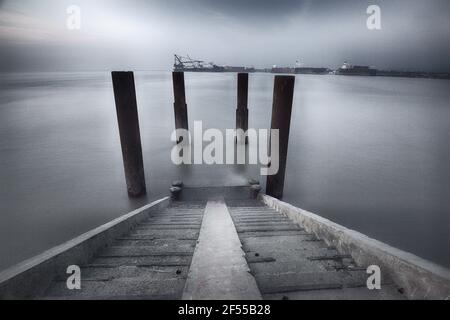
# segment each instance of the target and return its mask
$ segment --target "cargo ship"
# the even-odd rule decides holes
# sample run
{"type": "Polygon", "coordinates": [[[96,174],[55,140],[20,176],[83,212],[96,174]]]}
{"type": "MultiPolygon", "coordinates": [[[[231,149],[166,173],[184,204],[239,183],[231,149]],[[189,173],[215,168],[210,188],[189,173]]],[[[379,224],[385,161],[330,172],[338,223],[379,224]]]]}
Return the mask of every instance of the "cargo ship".
{"type": "Polygon", "coordinates": [[[317,67],[305,66],[298,60],[297,59],[295,66],[296,67],[279,67],[275,65],[272,68],[270,72],[273,73],[299,74],[319,74],[321,75],[328,74],[332,71],[330,69],[322,67],[317,67]]]}
{"type": "Polygon", "coordinates": [[[367,66],[350,65],[346,60],[343,65],[338,69],[335,72],[335,74],[340,75],[363,76],[376,76],[377,74],[377,70],[367,66]]]}
{"type": "Polygon", "coordinates": [[[327,74],[331,71],[327,68],[306,67],[273,67],[270,72],[273,73],[294,74],[327,74]]]}

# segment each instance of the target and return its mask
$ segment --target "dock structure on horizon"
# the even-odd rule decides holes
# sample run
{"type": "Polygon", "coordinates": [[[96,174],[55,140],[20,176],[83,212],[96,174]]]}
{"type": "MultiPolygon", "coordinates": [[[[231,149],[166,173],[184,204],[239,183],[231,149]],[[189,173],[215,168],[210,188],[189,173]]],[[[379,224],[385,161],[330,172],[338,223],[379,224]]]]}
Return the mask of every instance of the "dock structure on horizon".
{"type": "MultiPolygon", "coordinates": [[[[282,201],[295,76],[275,76],[271,128],[280,130],[280,171],[267,179],[266,194],[262,193],[259,181],[251,178],[247,185],[214,187],[190,187],[177,180],[170,188],[170,195],[131,212],[0,273],[0,299],[269,299],[448,299],[450,295],[450,271],[413,255],[394,248],[282,201]],[[80,267],[81,288],[68,287],[68,267],[80,267]],[[369,279],[374,266],[380,269],[380,287],[371,287],[369,279]]],[[[141,145],[133,76],[132,72],[112,72],[113,84],[128,195],[135,197],[146,193],[141,145]]],[[[184,77],[183,72],[173,72],[175,127],[187,129],[187,106],[185,98],[184,77]]],[[[236,129],[248,129],[248,74],[239,74],[237,85],[236,129]]]]}

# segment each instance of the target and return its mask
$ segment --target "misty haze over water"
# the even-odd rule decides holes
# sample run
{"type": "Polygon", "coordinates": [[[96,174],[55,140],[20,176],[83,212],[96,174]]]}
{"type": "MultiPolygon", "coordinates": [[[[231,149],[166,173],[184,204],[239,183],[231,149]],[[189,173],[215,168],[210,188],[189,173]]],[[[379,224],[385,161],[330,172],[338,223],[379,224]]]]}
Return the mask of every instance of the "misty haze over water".
{"type": "Polygon", "coordinates": [[[243,65],[261,68],[277,66],[292,66],[298,60],[308,66],[337,68],[346,60],[355,65],[369,65],[379,69],[393,69],[423,71],[450,72],[450,18],[450,2],[446,0],[319,0],[223,0],[95,0],[58,1],[50,0],[0,0],[0,72],[57,71],[167,70],[172,63],[174,53],[186,55],[224,65],[243,65]],[[368,18],[367,9],[370,5],[379,5],[381,12],[381,30],[368,30],[366,23],[368,18]],[[77,5],[80,10],[80,30],[69,30],[66,25],[67,9],[71,5],[77,5]]]}
{"type": "MultiPolygon", "coordinates": [[[[248,177],[259,178],[264,186],[265,179],[259,176],[259,166],[196,165],[188,167],[177,167],[170,162],[172,143],[169,138],[174,126],[171,72],[135,72],[136,85],[147,187],[149,192],[147,199],[130,200],[126,193],[111,80],[109,73],[52,73],[4,74],[0,76],[0,182],[0,270],[87,231],[148,202],[166,195],[172,180],[180,179],[190,185],[237,185],[245,183],[248,177]]],[[[449,147],[450,127],[450,81],[443,80],[328,76],[297,76],[292,117],[284,200],[387,243],[443,265],[450,266],[450,151],[449,147]]],[[[204,128],[235,128],[236,74],[191,74],[185,76],[190,128],[195,120],[202,120],[204,128]]],[[[251,74],[249,81],[249,128],[268,128],[270,123],[273,83],[273,74],[251,74]]]]}

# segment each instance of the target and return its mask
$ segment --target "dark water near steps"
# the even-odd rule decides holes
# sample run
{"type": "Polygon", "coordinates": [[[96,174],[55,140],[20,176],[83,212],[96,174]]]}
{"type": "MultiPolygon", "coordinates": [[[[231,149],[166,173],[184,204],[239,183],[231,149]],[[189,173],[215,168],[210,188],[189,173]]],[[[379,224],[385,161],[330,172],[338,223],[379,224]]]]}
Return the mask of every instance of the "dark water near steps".
{"type": "MultiPolygon", "coordinates": [[[[102,224],[151,200],[166,195],[172,180],[179,179],[190,185],[237,185],[245,183],[248,177],[259,177],[259,166],[198,165],[185,168],[174,166],[170,160],[171,143],[170,136],[173,129],[173,102],[170,72],[136,72],[135,76],[147,183],[149,194],[147,199],[129,200],[126,194],[111,81],[108,73],[55,73],[0,75],[0,270],[102,224]]],[[[450,267],[450,81],[433,80],[328,76],[297,76],[284,200],[397,247],[450,267]]],[[[233,128],[235,121],[235,74],[186,74],[187,97],[190,125],[196,120],[202,120],[205,128],[233,128]]],[[[250,78],[249,115],[250,127],[265,128],[269,125],[272,99],[273,74],[251,74],[250,78]]]]}

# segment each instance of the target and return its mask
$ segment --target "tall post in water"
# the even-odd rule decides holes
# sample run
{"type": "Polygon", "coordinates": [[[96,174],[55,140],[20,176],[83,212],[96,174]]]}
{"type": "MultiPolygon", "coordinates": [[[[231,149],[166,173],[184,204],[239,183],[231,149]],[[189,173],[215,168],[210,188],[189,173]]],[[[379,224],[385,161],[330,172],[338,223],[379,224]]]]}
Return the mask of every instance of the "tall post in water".
{"type": "Polygon", "coordinates": [[[141,143],[136,97],[133,72],[112,72],[112,78],[115,100],[122,152],[125,175],[128,193],[132,197],[137,197],[146,194],[146,190],[144,170],[141,143]]]}
{"type": "MultiPolygon", "coordinates": [[[[236,130],[241,129],[246,133],[248,129],[248,73],[238,73],[237,88],[237,98],[236,121],[236,130]]],[[[242,141],[244,138],[238,135],[237,134],[236,141],[242,141]]],[[[245,143],[249,140],[245,136],[245,143]]]]}
{"type": "Polygon", "coordinates": [[[287,156],[289,137],[291,115],[295,80],[295,76],[275,76],[271,125],[271,129],[279,129],[279,169],[276,174],[267,176],[266,193],[271,196],[280,199],[282,198],[283,194],[287,156]]]}
{"type": "MultiPolygon", "coordinates": [[[[184,129],[188,130],[188,120],[186,99],[185,95],[185,91],[184,72],[173,72],[172,75],[173,80],[174,102],[175,124],[175,129],[184,129]]],[[[177,136],[177,143],[180,143],[182,141],[182,137],[177,136]]]]}

